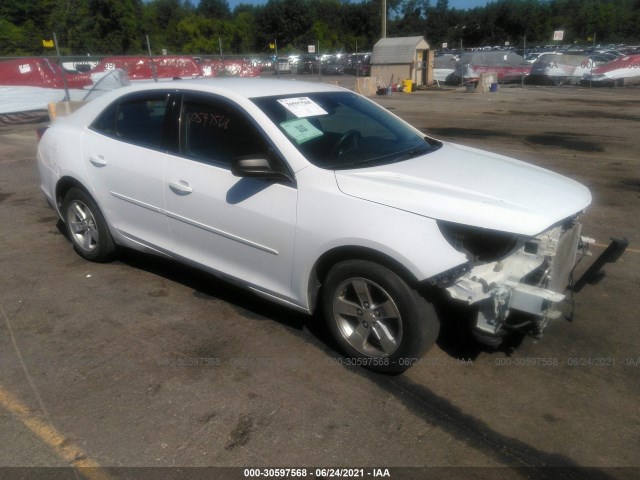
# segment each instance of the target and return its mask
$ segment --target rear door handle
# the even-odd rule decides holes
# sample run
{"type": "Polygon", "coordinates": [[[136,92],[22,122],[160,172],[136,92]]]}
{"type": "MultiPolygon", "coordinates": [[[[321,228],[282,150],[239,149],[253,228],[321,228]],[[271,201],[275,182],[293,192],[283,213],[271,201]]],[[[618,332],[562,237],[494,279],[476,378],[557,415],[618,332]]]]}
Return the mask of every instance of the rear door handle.
{"type": "Polygon", "coordinates": [[[96,155],[90,155],[89,160],[94,166],[99,167],[103,167],[107,165],[106,161],[102,155],[96,155]]]}
{"type": "Polygon", "coordinates": [[[175,193],[179,195],[186,195],[191,194],[193,190],[187,182],[181,180],[179,181],[169,181],[169,186],[171,190],[175,193]]]}

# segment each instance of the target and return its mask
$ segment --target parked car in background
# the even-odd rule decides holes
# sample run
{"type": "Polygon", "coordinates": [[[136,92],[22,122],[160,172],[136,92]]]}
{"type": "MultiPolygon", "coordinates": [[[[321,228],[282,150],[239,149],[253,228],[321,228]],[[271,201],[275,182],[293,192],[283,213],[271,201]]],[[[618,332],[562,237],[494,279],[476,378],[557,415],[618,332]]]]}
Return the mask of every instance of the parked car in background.
{"type": "Polygon", "coordinates": [[[640,83],[640,54],[621,57],[601,65],[595,67],[585,74],[581,82],[585,84],[608,86],[618,86],[631,85],[640,83]]]}
{"type": "Polygon", "coordinates": [[[331,75],[340,75],[344,74],[344,67],[340,60],[334,56],[332,56],[322,60],[320,66],[322,74],[331,75]]]}
{"type": "Polygon", "coordinates": [[[609,49],[610,50],[596,50],[592,53],[603,54],[611,55],[615,58],[612,59],[619,58],[625,56],[625,54],[617,50],[613,50],[609,49]]]}
{"type": "Polygon", "coordinates": [[[614,60],[621,58],[612,54],[606,53],[595,53],[591,54],[587,54],[588,58],[592,61],[592,66],[599,66],[614,60]]]}
{"type": "Polygon", "coordinates": [[[526,62],[531,63],[531,64],[540,59],[546,55],[551,55],[557,53],[555,52],[530,52],[532,53],[527,53],[525,57],[526,62]]]}
{"type": "Polygon", "coordinates": [[[532,64],[530,75],[528,82],[533,83],[551,85],[577,84],[595,65],[596,61],[583,54],[567,54],[561,54],[545,55],[532,64]]]}
{"type": "Polygon", "coordinates": [[[380,372],[400,372],[413,365],[436,340],[441,321],[457,321],[437,316],[435,305],[453,304],[473,315],[479,337],[498,343],[507,331],[518,330],[539,336],[549,321],[560,316],[555,306],[563,299],[577,255],[583,246],[579,216],[592,200],[588,189],[577,182],[538,167],[495,154],[432,139],[372,101],[347,90],[326,84],[256,79],[230,78],[138,85],[107,93],[68,116],[57,120],[44,133],[38,146],[37,161],[43,194],[60,217],[75,251],[88,261],[111,261],[122,246],[185,262],[238,284],[268,299],[309,314],[320,312],[341,351],[356,363],[380,372]]]}
{"type": "Polygon", "coordinates": [[[511,51],[480,51],[482,52],[465,53],[460,56],[455,66],[454,72],[450,75],[449,80],[455,83],[473,83],[477,82],[481,74],[488,73],[496,73],[499,82],[511,82],[520,81],[530,73],[532,66],[521,56],[511,51]]]}
{"type": "Polygon", "coordinates": [[[302,55],[299,60],[297,64],[297,74],[317,74],[319,67],[319,61],[316,55],[302,55]]]}
{"type": "Polygon", "coordinates": [[[370,76],[370,63],[371,53],[362,53],[360,54],[353,54],[348,57],[346,61],[345,72],[353,75],[360,76],[370,76]]]}
{"type": "Polygon", "coordinates": [[[457,65],[458,57],[452,54],[443,54],[435,57],[434,62],[434,77],[436,81],[444,83],[449,81],[449,77],[453,75],[455,71],[457,65]]]}
{"type": "Polygon", "coordinates": [[[279,57],[274,63],[274,73],[278,73],[291,74],[292,72],[292,63],[288,57],[279,57]]]}

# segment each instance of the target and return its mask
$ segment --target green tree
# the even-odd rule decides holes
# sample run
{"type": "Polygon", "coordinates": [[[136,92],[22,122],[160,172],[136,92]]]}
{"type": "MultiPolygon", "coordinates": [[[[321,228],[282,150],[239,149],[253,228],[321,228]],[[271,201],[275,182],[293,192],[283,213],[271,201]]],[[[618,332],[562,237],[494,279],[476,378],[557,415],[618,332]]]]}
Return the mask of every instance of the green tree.
{"type": "Polygon", "coordinates": [[[252,11],[241,11],[234,15],[233,19],[230,23],[231,37],[229,41],[231,53],[248,53],[253,51],[255,47],[254,36],[256,27],[255,16],[252,11]]]}
{"type": "Polygon", "coordinates": [[[198,14],[203,15],[209,18],[221,20],[225,19],[229,19],[231,15],[228,3],[226,0],[200,0],[197,10],[198,14]]]}
{"type": "Polygon", "coordinates": [[[88,17],[93,24],[88,26],[88,31],[90,35],[87,39],[87,51],[114,54],[137,53],[143,51],[143,43],[144,33],[142,32],[140,19],[142,10],[141,0],[89,0],[88,9],[88,17]]]}
{"type": "Polygon", "coordinates": [[[338,34],[335,28],[330,27],[327,23],[317,20],[319,21],[315,21],[311,29],[314,41],[310,42],[315,44],[319,42],[321,51],[329,51],[342,50],[344,47],[339,40],[338,34]]]}
{"type": "Polygon", "coordinates": [[[390,32],[392,36],[406,36],[425,35],[426,27],[426,15],[430,5],[429,0],[404,0],[399,6],[400,13],[391,24],[390,32]]]}
{"type": "MultiPolygon", "coordinates": [[[[225,52],[269,52],[268,44],[277,39],[280,50],[306,50],[306,45],[320,41],[327,48],[369,50],[380,37],[381,0],[354,2],[347,0],[269,0],[266,5],[239,5],[231,14],[227,0],[200,0],[194,8],[194,0],[0,0],[0,52],[6,55],[44,54],[41,41],[56,32],[62,53],[122,54],[146,51],[144,37],[147,33],[156,52],[161,48],[177,53],[217,53],[221,38],[225,52]]],[[[622,42],[640,43],[639,0],[492,0],[486,6],[465,10],[450,9],[448,0],[387,0],[388,16],[388,32],[390,36],[423,35],[434,46],[446,41],[453,46],[463,41],[464,46],[499,45],[508,40],[512,45],[521,45],[526,35],[528,45],[551,43],[552,32],[557,29],[565,30],[565,42],[584,44],[596,33],[597,43],[622,42]]]]}
{"type": "Polygon", "coordinates": [[[156,0],[148,4],[143,4],[143,11],[142,28],[145,33],[149,35],[152,48],[156,51],[166,49],[173,53],[178,53],[182,51],[182,45],[175,33],[178,25],[182,19],[191,13],[193,13],[193,9],[188,1],[174,0],[156,0]]]}
{"type": "Polygon", "coordinates": [[[87,44],[90,40],[90,32],[91,24],[89,12],[89,4],[88,0],[65,1],[62,2],[54,0],[41,0],[41,9],[47,11],[48,15],[41,27],[43,37],[50,38],[52,33],[55,32],[58,40],[60,50],[64,54],[83,54],[88,53],[87,44]]]}
{"type": "Polygon", "coordinates": [[[225,27],[225,21],[203,17],[199,15],[189,15],[178,23],[176,32],[178,37],[183,45],[182,49],[183,53],[202,54],[217,54],[220,50],[220,40],[224,38],[223,51],[228,47],[227,36],[230,32],[225,27]]]}
{"type": "Polygon", "coordinates": [[[17,26],[23,25],[29,20],[38,17],[40,12],[38,10],[39,4],[38,0],[3,0],[0,3],[0,18],[3,18],[8,21],[17,26]]]}
{"type": "Polygon", "coordinates": [[[269,0],[262,10],[260,10],[257,16],[257,24],[261,26],[261,30],[258,34],[258,42],[263,45],[267,45],[277,39],[279,49],[295,49],[300,46],[295,44],[296,38],[304,38],[304,36],[311,28],[313,20],[309,14],[309,8],[308,3],[304,0],[269,0]]]}
{"type": "Polygon", "coordinates": [[[0,55],[12,56],[26,53],[31,50],[28,45],[27,39],[22,28],[1,17],[0,20],[0,55]]]}
{"type": "Polygon", "coordinates": [[[464,24],[456,25],[452,21],[451,11],[448,8],[448,0],[438,0],[435,6],[427,8],[426,15],[426,30],[427,40],[433,43],[439,44],[443,42],[447,42],[458,41],[462,34],[466,28],[464,24]],[[449,31],[453,25],[458,27],[459,31],[455,33],[454,38],[449,38],[449,31]]]}
{"type": "Polygon", "coordinates": [[[355,51],[357,46],[358,51],[363,51],[370,50],[377,39],[380,27],[379,16],[372,16],[372,6],[366,2],[357,4],[355,3],[343,4],[342,9],[342,19],[339,25],[340,29],[343,33],[345,48],[350,51],[355,51]]]}

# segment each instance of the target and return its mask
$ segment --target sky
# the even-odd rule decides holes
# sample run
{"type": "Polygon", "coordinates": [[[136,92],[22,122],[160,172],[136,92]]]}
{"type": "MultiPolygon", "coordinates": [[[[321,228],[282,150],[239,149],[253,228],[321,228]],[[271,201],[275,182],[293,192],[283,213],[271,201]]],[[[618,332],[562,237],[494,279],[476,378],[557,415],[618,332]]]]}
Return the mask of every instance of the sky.
{"type": "MultiPolygon", "coordinates": [[[[459,9],[467,9],[486,5],[491,0],[449,0],[449,7],[459,9]]],[[[236,6],[241,3],[258,5],[261,4],[265,4],[268,0],[228,0],[229,8],[233,11],[236,6]]],[[[436,0],[432,0],[431,4],[435,6],[436,0]]],[[[197,1],[192,0],[192,4],[197,4],[197,1]]]]}
{"type": "Polygon", "coordinates": [[[449,0],[449,7],[459,9],[466,9],[473,8],[486,5],[490,0],[449,0]]]}

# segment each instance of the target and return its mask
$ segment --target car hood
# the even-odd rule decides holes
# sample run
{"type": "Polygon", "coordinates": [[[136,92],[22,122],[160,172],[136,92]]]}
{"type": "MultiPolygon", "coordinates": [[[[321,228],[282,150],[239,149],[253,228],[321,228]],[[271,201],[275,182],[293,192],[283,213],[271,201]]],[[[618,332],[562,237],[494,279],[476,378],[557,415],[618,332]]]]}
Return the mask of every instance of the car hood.
{"type": "Polygon", "coordinates": [[[338,187],[345,194],[435,219],[526,235],[536,235],[555,223],[580,211],[591,203],[591,194],[586,187],[572,180],[542,168],[499,155],[455,144],[443,143],[442,148],[426,155],[394,164],[351,170],[339,170],[335,172],[338,187]]]}

